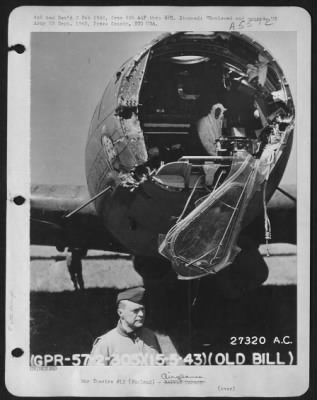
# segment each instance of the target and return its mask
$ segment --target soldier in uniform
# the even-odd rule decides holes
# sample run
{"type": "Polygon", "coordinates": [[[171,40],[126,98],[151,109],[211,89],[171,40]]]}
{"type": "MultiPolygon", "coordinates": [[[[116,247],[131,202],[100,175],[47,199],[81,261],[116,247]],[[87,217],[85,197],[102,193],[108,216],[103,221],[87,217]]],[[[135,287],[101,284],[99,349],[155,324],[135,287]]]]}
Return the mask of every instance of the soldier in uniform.
{"type": "Polygon", "coordinates": [[[105,365],[129,365],[133,366],[142,365],[164,365],[164,357],[162,353],[156,336],[151,330],[144,327],[145,314],[144,299],[145,288],[141,287],[135,287],[120,292],[117,297],[117,310],[119,317],[118,325],[113,329],[95,340],[90,356],[88,366],[105,365]]]}
{"type": "Polygon", "coordinates": [[[81,259],[83,254],[82,253],[81,249],[77,248],[69,248],[66,257],[66,262],[69,273],[74,286],[75,291],[79,290],[77,289],[84,290],[84,284],[82,272],[82,263],[81,259]]]}

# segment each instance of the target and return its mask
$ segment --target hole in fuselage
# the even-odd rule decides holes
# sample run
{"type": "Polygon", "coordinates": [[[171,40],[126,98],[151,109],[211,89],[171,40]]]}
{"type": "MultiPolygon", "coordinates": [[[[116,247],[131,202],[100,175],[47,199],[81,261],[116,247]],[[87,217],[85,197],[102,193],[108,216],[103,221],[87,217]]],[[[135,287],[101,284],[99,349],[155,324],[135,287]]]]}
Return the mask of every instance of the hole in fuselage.
{"type": "MultiPolygon", "coordinates": [[[[140,92],[139,105],[139,118],[143,132],[149,159],[148,165],[152,168],[158,168],[163,163],[168,163],[178,160],[183,156],[203,156],[214,155],[216,150],[205,145],[201,139],[198,122],[208,118],[214,105],[220,104],[224,109],[215,109],[213,115],[215,120],[222,117],[221,128],[217,129],[223,137],[239,136],[248,140],[255,140],[259,138],[261,132],[270,122],[270,116],[289,115],[287,101],[273,99],[273,93],[282,92],[281,79],[270,65],[261,75],[253,77],[248,71],[247,63],[252,64],[249,56],[244,65],[235,66],[231,60],[222,56],[200,52],[196,54],[191,52],[182,58],[178,53],[164,53],[161,49],[157,56],[154,51],[148,63],[140,92]],[[264,87],[259,84],[259,79],[266,81],[264,87]]],[[[254,50],[254,61],[256,65],[259,54],[254,50]]]]}

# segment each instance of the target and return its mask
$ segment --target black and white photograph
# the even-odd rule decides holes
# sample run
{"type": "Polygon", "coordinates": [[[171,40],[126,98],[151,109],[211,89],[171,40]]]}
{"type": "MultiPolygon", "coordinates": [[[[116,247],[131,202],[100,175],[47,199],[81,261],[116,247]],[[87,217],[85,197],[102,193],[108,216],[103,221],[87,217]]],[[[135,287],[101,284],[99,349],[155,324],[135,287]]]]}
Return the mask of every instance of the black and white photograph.
{"type": "Polygon", "coordinates": [[[7,216],[17,222],[10,223],[7,264],[7,347],[6,380],[9,391],[19,395],[130,396],[292,396],[306,392],[308,381],[309,252],[310,106],[308,95],[310,64],[304,62],[303,53],[309,61],[309,22],[303,9],[273,10],[211,7],[202,9],[167,7],[36,8],[23,7],[12,16],[11,37],[20,39],[23,30],[16,27],[24,21],[29,35],[23,64],[15,54],[9,63],[9,119],[8,162],[21,159],[19,167],[7,180],[14,200],[7,216]],[[20,368],[30,386],[12,380],[9,372],[20,368]],[[19,104],[26,112],[20,122],[12,104],[19,104]],[[24,264],[19,276],[13,274],[16,259],[24,264]],[[22,122],[28,122],[27,134],[21,131],[22,122]],[[24,65],[25,78],[18,75],[24,65]]]}

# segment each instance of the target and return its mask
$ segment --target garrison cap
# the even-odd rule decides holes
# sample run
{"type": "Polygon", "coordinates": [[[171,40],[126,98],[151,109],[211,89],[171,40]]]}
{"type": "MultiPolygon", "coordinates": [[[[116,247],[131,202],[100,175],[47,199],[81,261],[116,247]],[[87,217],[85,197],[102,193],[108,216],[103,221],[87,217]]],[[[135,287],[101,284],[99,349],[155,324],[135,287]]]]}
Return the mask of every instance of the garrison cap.
{"type": "Polygon", "coordinates": [[[138,304],[142,304],[143,306],[144,300],[145,288],[140,286],[141,287],[136,287],[130,288],[120,292],[117,297],[117,304],[122,300],[128,300],[138,304]]]}

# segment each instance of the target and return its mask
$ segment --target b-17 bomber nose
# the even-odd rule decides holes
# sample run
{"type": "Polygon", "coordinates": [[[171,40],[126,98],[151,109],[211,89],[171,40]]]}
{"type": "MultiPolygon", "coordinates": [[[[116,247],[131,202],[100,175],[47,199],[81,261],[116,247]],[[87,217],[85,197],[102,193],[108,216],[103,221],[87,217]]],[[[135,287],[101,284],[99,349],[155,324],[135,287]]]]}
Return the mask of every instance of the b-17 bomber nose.
{"type": "MultiPolygon", "coordinates": [[[[131,252],[140,255],[157,256],[159,252],[181,268],[177,273],[193,277],[215,272],[229,264],[237,253],[235,244],[240,230],[258,214],[272,195],[284,172],[292,145],[295,111],[290,89],[282,70],[272,55],[259,43],[245,35],[234,32],[179,32],[164,34],[119,68],[107,87],[93,117],[86,149],[86,174],[90,194],[98,197],[95,202],[96,210],[113,236],[131,252]],[[100,193],[110,184],[113,190],[99,197],[100,193]],[[166,240],[158,246],[158,235],[166,235],[166,240]]],[[[265,237],[271,237],[269,221],[265,218],[265,237]]]]}

